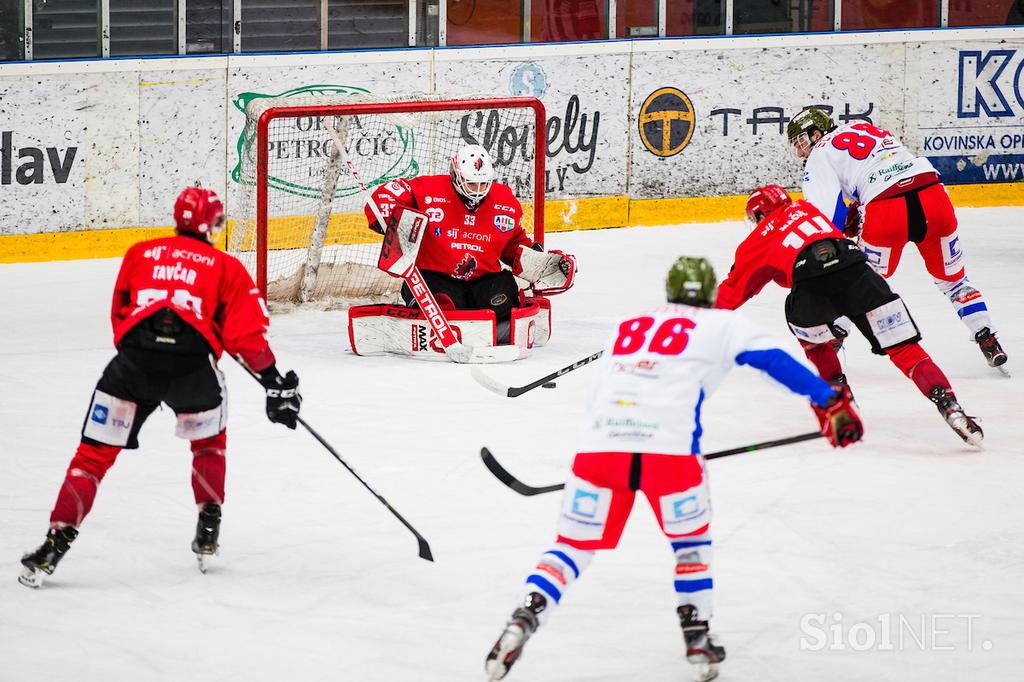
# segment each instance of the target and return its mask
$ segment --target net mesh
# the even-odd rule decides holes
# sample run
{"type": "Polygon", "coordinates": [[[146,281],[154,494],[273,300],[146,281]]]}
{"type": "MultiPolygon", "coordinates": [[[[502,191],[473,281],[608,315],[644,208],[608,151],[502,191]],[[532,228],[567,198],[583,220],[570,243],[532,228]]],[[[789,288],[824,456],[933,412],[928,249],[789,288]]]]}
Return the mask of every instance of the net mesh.
{"type": "Polygon", "coordinates": [[[267,299],[279,303],[315,303],[332,307],[397,302],[402,281],[376,269],[381,237],[368,228],[361,189],[345,160],[351,160],[361,180],[370,190],[393,179],[448,173],[451,158],[464,143],[480,143],[489,149],[494,162],[497,182],[508,184],[524,208],[523,227],[533,235],[537,160],[534,153],[536,119],[533,109],[494,105],[481,107],[480,99],[419,95],[386,101],[391,103],[428,101],[449,108],[455,100],[459,109],[411,113],[298,115],[288,108],[378,103],[384,100],[367,96],[264,98],[249,102],[238,180],[244,188],[242,201],[230,223],[228,249],[256,276],[258,263],[265,258],[267,299]],[[266,249],[257,249],[257,144],[268,148],[266,249]],[[258,119],[271,108],[280,116],[271,120],[266,139],[258,139],[258,119]]]}

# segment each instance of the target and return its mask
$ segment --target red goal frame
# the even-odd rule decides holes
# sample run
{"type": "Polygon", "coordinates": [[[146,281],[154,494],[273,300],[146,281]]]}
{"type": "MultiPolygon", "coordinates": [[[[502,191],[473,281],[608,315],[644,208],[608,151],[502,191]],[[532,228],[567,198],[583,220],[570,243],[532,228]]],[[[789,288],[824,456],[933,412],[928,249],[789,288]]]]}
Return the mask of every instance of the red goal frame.
{"type": "Polygon", "coordinates": [[[540,99],[527,97],[479,98],[465,99],[427,100],[418,101],[286,106],[269,108],[260,115],[257,125],[256,212],[257,231],[256,258],[256,284],[265,297],[267,292],[267,247],[269,149],[267,143],[270,121],[286,117],[390,114],[487,109],[530,108],[535,114],[534,205],[533,239],[543,245],[544,226],[546,146],[546,111],[540,99]]]}

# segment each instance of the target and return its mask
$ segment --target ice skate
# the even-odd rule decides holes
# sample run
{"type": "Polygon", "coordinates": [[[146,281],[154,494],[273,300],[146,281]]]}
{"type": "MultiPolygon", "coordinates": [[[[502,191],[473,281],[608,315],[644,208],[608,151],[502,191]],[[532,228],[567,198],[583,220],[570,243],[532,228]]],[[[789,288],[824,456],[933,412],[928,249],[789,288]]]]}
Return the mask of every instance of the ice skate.
{"type": "Polygon", "coordinates": [[[1007,355],[994,335],[987,326],[975,335],[975,340],[990,367],[994,367],[1008,377],[1009,373],[1005,366],[1007,359],[1007,355]]]}
{"type": "Polygon", "coordinates": [[[974,418],[966,415],[956,399],[955,395],[947,388],[940,386],[935,386],[929,393],[929,397],[936,405],[940,413],[953,430],[967,443],[980,448],[984,436],[983,431],[974,418]]]}
{"type": "Polygon", "coordinates": [[[51,575],[79,532],[74,527],[68,526],[62,529],[52,529],[48,531],[45,541],[38,549],[22,557],[21,561],[23,568],[18,580],[24,585],[34,588],[39,588],[43,583],[45,576],[51,575]]]}
{"type": "Polygon", "coordinates": [[[489,682],[503,679],[519,657],[526,642],[539,626],[538,614],[547,607],[547,600],[542,594],[530,593],[526,604],[513,612],[505,629],[488,655],[484,665],[489,682]]]}
{"type": "Polygon", "coordinates": [[[213,503],[205,503],[199,513],[195,537],[192,544],[192,551],[196,554],[199,568],[203,574],[208,570],[210,557],[218,554],[219,546],[218,541],[221,518],[221,510],[220,505],[213,503]]]}
{"type": "Polygon", "coordinates": [[[725,659],[726,655],[724,647],[719,644],[709,630],[707,621],[697,620],[697,608],[689,604],[678,607],[677,612],[679,616],[687,652],[687,660],[698,668],[694,679],[698,682],[708,682],[719,676],[719,663],[725,659]]]}

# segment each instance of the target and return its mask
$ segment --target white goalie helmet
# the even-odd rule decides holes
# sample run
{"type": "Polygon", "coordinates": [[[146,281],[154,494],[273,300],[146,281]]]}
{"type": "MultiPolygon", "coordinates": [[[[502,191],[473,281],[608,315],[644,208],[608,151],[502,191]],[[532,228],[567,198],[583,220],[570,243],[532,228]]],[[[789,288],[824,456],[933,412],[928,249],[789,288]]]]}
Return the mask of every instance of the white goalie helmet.
{"type": "Polygon", "coordinates": [[[494,180],[494,167],[489,154],[485,148],[478,144],[464,145],[451,159],[451,179],[456,191],[464,197],[473,206],[479,205],[489,192],[494,180]]]}

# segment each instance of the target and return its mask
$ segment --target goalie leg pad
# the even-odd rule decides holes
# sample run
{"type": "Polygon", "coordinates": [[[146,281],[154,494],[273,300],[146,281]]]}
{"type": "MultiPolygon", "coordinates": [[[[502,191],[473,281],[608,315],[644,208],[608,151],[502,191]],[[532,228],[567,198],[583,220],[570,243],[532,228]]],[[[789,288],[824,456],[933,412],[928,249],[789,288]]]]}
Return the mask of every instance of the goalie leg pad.
{"type": "MultiPolygon", "coordinates": [[[[360,306],[349,309],[349,340],[352,351],[359,355],[369,356],[390,354],[401,355],[426,360],[449,361],[448,357],[420,312],[416,309],[387,305],[381,306],[360,306]]],[[[484,347],[496,345],[496,324],[493,312],[489,310],[471,311],[451,311],[446,317],[457,339],[469,347],[484,347]]]]}

